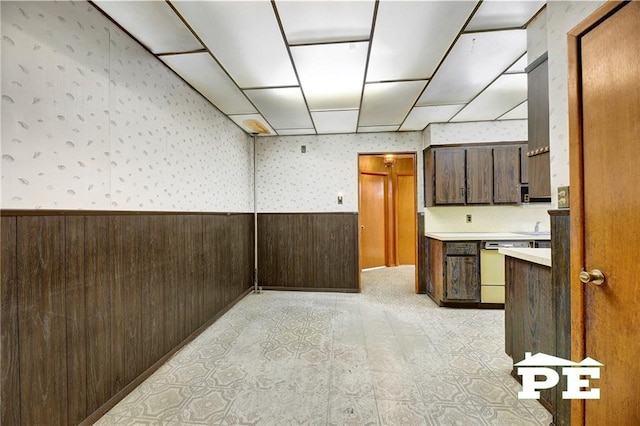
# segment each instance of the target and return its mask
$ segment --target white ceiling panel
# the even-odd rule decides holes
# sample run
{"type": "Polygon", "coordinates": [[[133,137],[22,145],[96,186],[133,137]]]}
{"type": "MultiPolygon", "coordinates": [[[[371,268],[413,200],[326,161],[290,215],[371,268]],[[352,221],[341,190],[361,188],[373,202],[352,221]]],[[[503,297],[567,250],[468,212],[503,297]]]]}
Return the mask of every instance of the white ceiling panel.
{"type": "Polygon", "coordinates": [[[305,96],[310,110],[349,109],[359,107],[362,90],[368,47],[368,42],[360,42],[356,43],[339,43],[299,46],[291,47],[291,51],[305,96]]]}
{"type": "Polygon", "coordinates": [[[193,53],[191,54],[163,56],[159,58],[164,62],[221,110],[224,114],[239,114],[256,113],[257,111],[245,96],[208,53],[193,53]]]}
{"type": "Polygon", "coordinates": [[[506,113],[498,118],[499,120],[520,119],[528,119],[528,102],[526,101],[521,104],[506,113]]]}
{"type": "Polygon", "coordinates": [[[515,62],[506,72],[507,73],[524,73],[526,68],[528,64],[528,57],[526,53],[522,56],[522,57],[515,62]]]}
{"type": "Polygon", "coordinates": [[[526,50],[526,30],[507,30],[467,34],[463,34],[453,48],[417,103],[418,106],[451,104],[458,103],[467,103],[519,58],[526,50]]]}
{"type": "Polygon", "coordinates": [[[298,84],[293,67],[270,1],[178,1],[173,3],[192,28],[198,33],[205,44],[225,69],[230,73],[241,88],[290,86],[298,84]]]}
{"type": "Polygon", "coordinates": [[[501,76],[483,92],[471,102],[454,117],[451,120],[452,122],[494,120],[521,103],[527,99],[527,74],[510,74],[501,76]]]}
{"type": "Polygon", "coordinates": [[[477,1],[416,1],[396,2],[383,0],[379,3],[367,75],[367,82],[374,82],[407,79],[426,79],[430,78],[451,44],[476,6],[477,1]]]}
{"type": "Polygon", "coordinates": [[[371,0],[353,1],[277,1],[276,6],[289,44],[321,43],[341,41],[369,40],[375,2],[371,0]]]}
{"type": "Polygon", "coordinates": [[[358,110],[348,110],[346,111],[325,111],[311,112],[318,134],[339,133],[355,133],[357,129],[358,114],[358,110]]]}
{"type": "Polygon", "coordinates": [[[154,54],[174,52],[187,52],[202,49],[202,45],[167,4],[163,1],[120,1],[96,0],[95,4],[128,31],[154,54]]]}
{"type": "Polygon", "coordinates": [[[400,125],[413,105],[416,99],[425,86],[426,81],[407,81],[403,82],[377,83],[366,84],[361,109],[360,119],[358,125],[362,127],[366,126],[387,125],[400,125]]]}
{"type": "Polygon", "coordinates": [[[315,129],[311,128],[307,129],[278,129],[277,131],[278,135],[286,136],[291,135],[311,135],[316,134],[316,133],[315,129]]]}
{"type": "Polygon", "coordinates": [[[399,127],[399,126],[395,125],[393,126],[372,126],[358,127],[358,133],[383,132],[393,132],[398,131],[399,127]]]}
{"type": "Polygon", "coordinates": [[[447,122],[465,106],[462,104],[458,104],[456,105],[442,105],[436,106],[414,107],[401,127],[400,130],[404,131],[417,130],[423,130],[429,123],[447,122]]]}
{"type": "Polygon", "coordinates": [[[296,128],[313,128],[313,124],[309,115],[301,90],[297,87],[291,88],[280,88],[264,89],[246,90],[245,93],[274,128],[279,128],[289,129],[296,128]]]}
{"type": "Polygon", "coordinates": [[[467,31],[479,31],[486,30],[522,27],[545,5],[546,1],[534,0],[484,0],[473,18],[464,30],[467,31]]]}
{"type": "Polygon", "coordinates": [[[276,135],[276,133],[270,125],[266,121],[262,115],[258,114],[245,114],[243,115],[229,115],[229,119],[230,118],[239,126],[248,133],[258,133],[258,136],[267,135],[276,135]]]}

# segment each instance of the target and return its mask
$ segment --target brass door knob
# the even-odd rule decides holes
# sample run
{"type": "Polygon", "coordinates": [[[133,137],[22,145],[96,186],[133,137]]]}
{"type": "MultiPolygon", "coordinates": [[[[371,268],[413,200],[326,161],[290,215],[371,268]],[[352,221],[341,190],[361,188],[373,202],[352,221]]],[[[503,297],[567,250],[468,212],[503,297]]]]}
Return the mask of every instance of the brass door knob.
{"type": "Polygon", "coordinates": [[[604,284],[605,280],[605,276],[600,270],[594,269],[588,272],[583,269],[580,273],[579,278],[582,283],[586,284],[591,283],[596,285],[600,285],[604,284]]]}

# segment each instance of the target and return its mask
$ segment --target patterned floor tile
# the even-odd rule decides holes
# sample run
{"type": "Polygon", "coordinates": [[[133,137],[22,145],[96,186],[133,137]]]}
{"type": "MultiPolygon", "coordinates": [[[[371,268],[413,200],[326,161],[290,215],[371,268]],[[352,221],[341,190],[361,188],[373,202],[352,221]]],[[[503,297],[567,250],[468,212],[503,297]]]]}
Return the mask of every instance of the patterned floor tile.
{"type": "Polygon", "coordinates": [[[362,277],[362,294],[271,292],[247,296],[172,358],[96,423],[101,426],[140,425],[192,426],[207,425],[430,425],[538,425],[548,425],[552,417],[537,401],[519,401],[516,396],[520,386],[510,375],[512,361],[504,353],[504,312],[498,310],[458,309],[438,308],[427,296],[414,294],[415,268],[404,266],[365,272],[362,277]]]}

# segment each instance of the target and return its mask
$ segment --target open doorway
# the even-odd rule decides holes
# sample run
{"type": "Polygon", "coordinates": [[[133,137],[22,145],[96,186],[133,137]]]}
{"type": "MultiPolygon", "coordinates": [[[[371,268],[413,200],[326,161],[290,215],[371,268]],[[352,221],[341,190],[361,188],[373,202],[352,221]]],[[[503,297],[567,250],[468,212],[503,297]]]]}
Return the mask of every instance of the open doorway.
{"type": "Polygon", "coordinates": [[[415,265],[417,256],[416,208],[417,204],[416,179],[416,153],[381,153],[379,154],[360,154],[358,159],[359,171],[359,258],[361,271],[384,267],[393,267],[401,265],[415,265]]]}

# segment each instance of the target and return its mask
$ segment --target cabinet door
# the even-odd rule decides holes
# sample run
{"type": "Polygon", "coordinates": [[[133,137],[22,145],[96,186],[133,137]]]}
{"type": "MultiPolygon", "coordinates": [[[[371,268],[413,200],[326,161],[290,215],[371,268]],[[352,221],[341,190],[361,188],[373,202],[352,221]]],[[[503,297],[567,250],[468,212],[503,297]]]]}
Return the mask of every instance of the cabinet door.
{"type": "Polygon", "coordinates": [[[473,301],[479,301],[480,297],[477,262],[478,262],[477,256],[447,256],[446,261],[446,300],[473,301]]]}
{"type": "Polygon", "coordinates": [[[528,156],[527,158],[528,145],[524,144],[520,146],[520,179],[521,183],[526,185],[528,182],[528,174],[529,176],[528,167],[528,156]]]}
{"type": "Polygon", "coordinates": [[[480,148],[466,148],[466,200],[467,204],[490,204],[492,200],[493,174],[493,166],[492,149],[488,147],[480,148]]]}
{"type": "Polygon", "coordinates": [[[493,149],[494,171],[494,190],[493,199],[494,203],[518,203],[520,198],[520,149],[516,146],[509,146],[507,147],[496,147],[493,149]]]}
{"type": "Polygon", "coordinates": [[[435,176],[435,205],[450,204],[465,204],[465,148],[443,148],[434,150],[435,176]]]}
{"type": "Polygon", "coordinates": [[[530,70],[528,74],[528,131],[529,139],[528,150],[535,155],[528,157],[529,179],[529,197],[534,198],[541,198],[550,197],[550,155],[548,151],[539,153],[549,146],[549,104],[548,95],[549,91],[548,74],[548,60],[545,60],[536,67],[530,70]]]}

